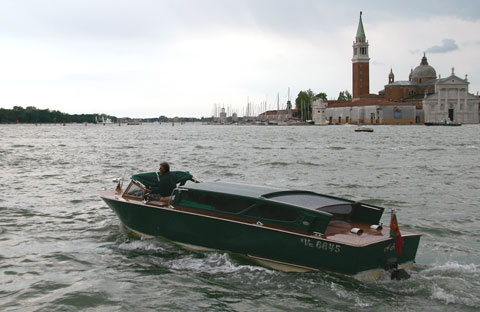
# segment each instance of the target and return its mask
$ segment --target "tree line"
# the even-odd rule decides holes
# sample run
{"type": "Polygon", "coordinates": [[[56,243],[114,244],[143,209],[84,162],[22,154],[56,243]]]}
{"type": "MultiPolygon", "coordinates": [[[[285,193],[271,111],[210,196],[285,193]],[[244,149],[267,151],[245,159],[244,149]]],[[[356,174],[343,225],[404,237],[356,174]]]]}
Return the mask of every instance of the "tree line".
{"type": "Polygon", "coordinates": [[[36,107],[30,106],[25,108],[18,106],[14,106],[13,109],[6,109],[0,108],[0,123],[86,123],[84,122],[94,123],[101,119],[102,116],[109,118],[114,122],[116,122],[117,117],[97,114],[67,114],[56,110],[42,109],[37,109],[36,107]]]}
{"type": "MultiPolygon", "coordinates": [[[[296,108],[296,112],[294,112],[294,116],[299,118],[303,121],[310,120],[312,119],[312,103],[317,100],[320,99],[327,101],[327,94],[323,92],[316,94],[310,89],[304,91],[300,91],[295,101],[296,108]]],[[[340,91],[337,101],[352,101],[352,96],[348,90],[340,91]]]]}

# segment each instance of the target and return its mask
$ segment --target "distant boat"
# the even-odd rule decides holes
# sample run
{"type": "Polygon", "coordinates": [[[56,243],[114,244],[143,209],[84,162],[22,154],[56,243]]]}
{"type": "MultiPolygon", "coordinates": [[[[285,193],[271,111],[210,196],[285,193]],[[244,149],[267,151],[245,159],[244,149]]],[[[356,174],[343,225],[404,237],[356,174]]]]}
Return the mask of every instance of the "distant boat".
{"type": "Polygon", "coordinates": [[[112,120],[110,120],[112,119],[107,117],[103,115],[102,115],[100,120],[99,120],[96,115],[95,118],[95,123],[100,123],[104,125],[109,124],[113,124],[112,120]]]}
{"type": "Polygon", "coordinates": [[[424,125],[427,126],[461,126],[462,124],[455,121],[448,121],[446,120],[442,122],[425,122],[424,125]]]}
{"type": "Polygon", "coordinates": [[[355,130],[355,132],[371,132],[375,131],[371,128],[365,127],[361,126],[363,127],[357,127],[355,130]]]}

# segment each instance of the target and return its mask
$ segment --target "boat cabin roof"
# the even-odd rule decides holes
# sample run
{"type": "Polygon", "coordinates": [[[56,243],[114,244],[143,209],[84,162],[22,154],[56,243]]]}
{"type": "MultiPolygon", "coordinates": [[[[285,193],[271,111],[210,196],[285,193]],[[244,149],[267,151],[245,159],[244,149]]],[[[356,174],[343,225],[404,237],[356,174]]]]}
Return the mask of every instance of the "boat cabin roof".
{"type": "Polygon", "coordinates": [[[292,190],[282,189],[271,187],[238,184],[234,183],[218,182],[205,182],[201,183],[189,183],[183,188],[205,192],[250,198],[259,198],[266,199],[298,207],[314,210],[324,207],[336,205],[353,204],[354,202],[349,200],[341,199],[308,191],[292,190]]]}
{"type": "Polygon", "coordinates": [[[245,197],[256,198],[261,197],[265,194],[274,192],[283,191],[281,189],[270,187],[249,185],[232,183],[224,182],[204,182],[200,183],[189,183],[185,185],[185,188],[189,189],[222,194],[232,195],[245,197]]]}

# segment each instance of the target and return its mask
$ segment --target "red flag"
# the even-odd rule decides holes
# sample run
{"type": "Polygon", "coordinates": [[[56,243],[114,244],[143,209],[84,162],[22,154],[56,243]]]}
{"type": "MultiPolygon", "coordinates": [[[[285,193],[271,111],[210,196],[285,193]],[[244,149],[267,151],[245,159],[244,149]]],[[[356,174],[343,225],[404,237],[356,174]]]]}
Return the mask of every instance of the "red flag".
{"type": "Polygon", "coordinates": [[[120,180],[117,185],[115,190],[117,193],[121,192],[122,188],[121,187],[120,180]]]}
{"type": "Polygon", "coordinates": [[[403,239],[400,232],[397,221],[395,213],[393,213],[392,216],[390,227],[390,237],[395,238],[395,245],[394,243],[395,248],[395,252],[400,255],[402,254],[403,239]]]}

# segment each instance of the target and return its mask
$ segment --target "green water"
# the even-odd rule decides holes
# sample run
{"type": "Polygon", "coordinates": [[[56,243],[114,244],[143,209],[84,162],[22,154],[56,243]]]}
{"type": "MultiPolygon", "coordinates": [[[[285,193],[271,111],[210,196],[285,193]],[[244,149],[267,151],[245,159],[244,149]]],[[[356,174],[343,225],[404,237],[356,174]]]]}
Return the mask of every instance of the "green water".
{"type": "MultiPolygon", "coordinates": [[[[442,127],[407,126],[376,126],[373,133],[354,133],[354,127],[342,126],[310,127],[171,125],[151,125],[138,126],[66,125],[0,125],[0,311],[276,311],[477,311],[480,307],[480,212],[478,205],[480,182],[480,126],[442,127]],[[98,196],[97,191],[103,188],[113,188],[112,178],[153,170],[164,160],[169,161],[173,170],[187,170],[201,180],[216,180],[304,189],[366,202],[396,209],[400,227],[423,232],[416,263],[408,281],[391,281],[387,275],[373,283],[324,272],[304,273],[283,273],[252,264],[241,257],[221,252],[191,252],[162,239],[135,239],[122,229],[116,216],[98,196]]],[[[381,220],[388,225],[388,215],[381,220]]]]}

